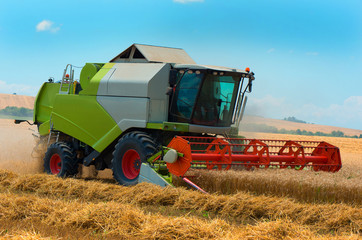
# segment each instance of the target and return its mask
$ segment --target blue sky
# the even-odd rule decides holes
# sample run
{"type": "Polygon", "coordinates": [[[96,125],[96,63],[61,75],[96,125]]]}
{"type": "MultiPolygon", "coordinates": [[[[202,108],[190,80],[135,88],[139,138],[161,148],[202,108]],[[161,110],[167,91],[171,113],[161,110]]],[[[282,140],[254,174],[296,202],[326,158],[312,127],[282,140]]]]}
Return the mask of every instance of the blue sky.
{"type": "Polygon", "coordinates": [[[107,62],[133,43],[139,43],[184,48],[197,63],[241,68],[250,67],[255,73],[256,78],[247,108],[247,113],[279,119],[291,116],[313,123],[362,129],[362,1],[358,0],[337,1],[333,0],[302,0],[298,1],[282,0],[270,1],[264,0],[244,1],[230,0],[226,1],[208,0],[151,0],[59,1],[30,1],[16,0],[8,1],[0,0],[0,93],[14,93],[35,96],[40,85],[51,76],[60,79],[65,65],[69,63],[80,66],[87,62],[107,62]]]}

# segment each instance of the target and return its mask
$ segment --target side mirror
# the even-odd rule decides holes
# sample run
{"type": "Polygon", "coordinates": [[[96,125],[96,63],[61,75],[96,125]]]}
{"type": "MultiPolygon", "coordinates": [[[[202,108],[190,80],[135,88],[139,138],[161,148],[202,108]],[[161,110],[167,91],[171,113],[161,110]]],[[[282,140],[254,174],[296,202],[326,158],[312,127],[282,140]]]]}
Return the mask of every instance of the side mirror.
{"type": "Polygon", "coordinates": [[[251,92],[252,92],[252,81],[253,80],[249,79],[248,87],[248,91],[251,92]]]}

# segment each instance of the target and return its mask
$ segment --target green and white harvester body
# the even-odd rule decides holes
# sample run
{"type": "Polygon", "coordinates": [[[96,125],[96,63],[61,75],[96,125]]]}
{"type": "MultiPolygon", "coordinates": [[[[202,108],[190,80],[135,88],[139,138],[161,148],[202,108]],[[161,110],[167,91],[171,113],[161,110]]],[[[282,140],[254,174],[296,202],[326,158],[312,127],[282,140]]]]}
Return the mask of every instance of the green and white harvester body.
{"type": "Polygon", "coordinates": [[[237,137],[239,123],[242,117],[246,100],[245,93],[250,92],[254,75],[249,69],[243,70],[231,68],[198,65],[181,49],[134,44],[107,63],[86,63],[81,71],[79,80],[75,80],[72,66],[68,65],[64,71],[61,81],[56,82],[52,79],[43,84],[37,95],[34,108],[34,123],[38,125],[39,134],[48,137],[48,149],[44,158],[45,172],[63,177],[77,174],[80,163],[86,166],[95,165],[96,170],[112,169],[114,177],[121,185],[133,185],[143,180],[165,186],[170,183],[172,174],[183,177],[190,167],[213,169],[229,169],[231,165],[240,165],[247,168],[266,164],[261,156],[265,151],[261,153],[250,149],[259,144],[237,137]],[[248,159],[254,157],[260,159],[248,159]]]}

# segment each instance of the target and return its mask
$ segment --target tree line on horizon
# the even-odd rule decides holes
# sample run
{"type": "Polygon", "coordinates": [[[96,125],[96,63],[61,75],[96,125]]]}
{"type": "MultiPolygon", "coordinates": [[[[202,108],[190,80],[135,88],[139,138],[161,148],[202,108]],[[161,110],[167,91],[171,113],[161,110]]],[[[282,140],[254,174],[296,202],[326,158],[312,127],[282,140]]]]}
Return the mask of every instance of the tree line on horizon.
{"type": "Polygon", "coordinates": [[[291,117],[286,117],[282,120],[288,121],[300,123],[308,123],[306,121],[300,120],[293,116],[291,117]]]}
{"type": "Polygon", "coordinates": [[[18,108],[20,107],[7,106],[6,108],[0,110],[0,114],[5,115],[17,117],[32,117],[33,115],[33,110],[31,109],[26,108],[22,107],[18,108]]]}

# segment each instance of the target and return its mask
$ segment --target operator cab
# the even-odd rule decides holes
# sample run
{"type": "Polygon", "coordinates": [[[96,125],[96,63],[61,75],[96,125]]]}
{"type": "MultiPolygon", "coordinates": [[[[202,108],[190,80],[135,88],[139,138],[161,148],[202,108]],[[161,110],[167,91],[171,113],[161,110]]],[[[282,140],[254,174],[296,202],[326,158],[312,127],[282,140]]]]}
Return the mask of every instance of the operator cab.
{"type": "Polygon", "coordinates": [[[226,68],[221,69],[195,65],[183,65],[173,69],[170,78],[170,85],[172,88],[170,102],[169,121],[174,122],[181,122],[200,125],[219,127],[229,127],[235,121],[236,115],[242,104],[244,94],[253,79],[253,75],[239,70],[226,68]],[[247,82],[247,86],[243,89],[244,78],[249,78],[249,82],[247,82]]]}

